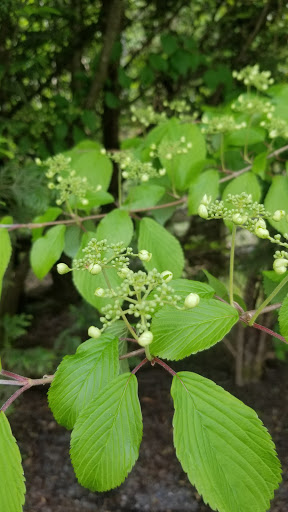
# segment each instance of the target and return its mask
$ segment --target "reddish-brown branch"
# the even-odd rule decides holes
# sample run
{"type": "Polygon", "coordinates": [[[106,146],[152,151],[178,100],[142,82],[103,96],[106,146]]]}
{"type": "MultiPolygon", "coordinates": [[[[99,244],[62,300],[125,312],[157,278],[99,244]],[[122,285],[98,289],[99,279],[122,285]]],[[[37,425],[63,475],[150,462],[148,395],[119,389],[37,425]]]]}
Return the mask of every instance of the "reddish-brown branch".
{"type": "Polygon", "coordinates": [[[145,357],[132,371],[131,373],[134,374],[136,374],[141,367],[145,365],[148,361],[147,357],[146,359],[145,357]]]}

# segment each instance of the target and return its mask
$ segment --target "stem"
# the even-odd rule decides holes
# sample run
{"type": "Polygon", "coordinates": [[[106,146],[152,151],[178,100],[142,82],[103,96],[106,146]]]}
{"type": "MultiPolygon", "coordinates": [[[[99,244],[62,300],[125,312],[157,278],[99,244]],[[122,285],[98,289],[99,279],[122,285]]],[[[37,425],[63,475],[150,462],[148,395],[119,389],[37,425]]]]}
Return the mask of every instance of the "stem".
{"type": "Polygon", "coordinates": [[[152,361],[153,357],[152,358],[150,351],[149,346],[148,344],[145,348],[145,352],[146,358],[150,361],[152,361]]]}
{"type": "Polygon", "coordinates": [[[278,293],[282,288],[288,281],[288,274],[278,285],[265,300],[256,310],[249,322],[248,325],[251,326],[253,325],[256,319],[264,309],[278,293]]]}
{"type": "Polygon", "coordinates": [[[230,303],[232,307],[234,307],[233,296],[234,273],[234,265],[235,247],[236,231],[237,229],[235,224],[233,224],[232,233],[231,247],[230,256],[230,264],[229,285],[229,293],[230,303]]]}
{"type": "Polygon", "coordinates": [[[145,352],[144,348],[139,349],[134,351],[132,351],[119,357],[119,360],[121,360],[136,356],[137,356],[144,353],[145,352]]]}
{"type": "Polygon", "coordinates": [[[24,385],[13,394],[4,404],[1,408],[0,411],[5,412],[10,405],[23,393],[31,387],[31,385],[32,384],[28,383],[24,385]]]}
{"type": "Polygon", "coordinates": [[[0,372],[0,374],[8,377],[18,381],[26,382],[27,380],[27,378],[23,376],[19,375],[15,373],[10,372],[2,369],[0,372]]]}
{"type": "Polygon", "coordinates": [[[148,359],[146,358],[144,359],[133,369],[131,373],[135,375],[140,368],[145,365],[148,361],[148,359]]]}
{"type": "Polygon", "coordinates": [[[274,337],[275,337],[280,340],[287,344],[288,344],[288,341],[282,336],[270,329],[257,323],[254,323],[253,326],[255,328],[265,332],[266,333],[274,337]]]}
{"type": "Polygon", "coordinates": [[[13,380],[6,380],[2,379],[4,380],[0,380],[0,385],[7,385],[20,386],[24,386],[25,384],[24,382],[13,380]]]}
{"type": "Polygon", "coordinates": [[[156,357],[152,360],[154,361],[161,366],[169,373],[174,377],[178,374],[168,365],[160,359],[156,357]]]}

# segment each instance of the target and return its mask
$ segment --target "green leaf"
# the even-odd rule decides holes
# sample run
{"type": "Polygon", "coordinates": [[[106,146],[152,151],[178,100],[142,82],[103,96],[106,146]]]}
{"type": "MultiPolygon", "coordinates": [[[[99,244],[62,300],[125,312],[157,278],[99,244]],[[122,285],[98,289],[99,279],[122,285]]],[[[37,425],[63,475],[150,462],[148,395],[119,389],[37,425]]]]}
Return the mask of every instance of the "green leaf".
{"type": "Polygon", "coordinates": [[[185,299],[188,294],[193,293],[197,293],[200,298],[209,299],[213,297],[215,292],[213,288],[205,283],[200,282],[186,279],[176,279],[169,282],[169,286],[182,298],[180,299],[185,299]]]}
{"type": "MultiPolygon", "coordinates": [[[[93,206],[104,204],[110,201],[106,195],[104,197],[103,192],[107,191],[111,180],[113,170],[111,161],[106,155],[102,155],[99,150],[81,151],[80,149],[81,156],[78,156],[79,152],[75,151],[77,156],[75,160],[72,158],[71,166],[76,172],[77,176],[84,178],[86,178],[89,185],[90,190],[87,191],[86,197],[93,206]],[[98,192],[94,190],[101,184],[102,190],[98,192]],[[103,201],[106,197],[106,201],[104,203],[103,201]]],[[[80,146],[80,143],[75,149],[80,146]]]]}
{"type": "MultiPolygon", "coordinates": [[[[269,296],[279,283],[287,276],[287,272],[281,275],[278,274],[274,271],[264,271],[262,272],[263,276],[263,284],[266,296],[269,296]]],[[[288,293],[288,284],[287,282],[273,298],[270,302],[271,304],[275,304],[275,303],[284,301],[285,298],[288,293]]]]}
{"type": "MultiPolygon", "coordinates": [[[[1,298],[2,287],[2,283],[4,274],[8,266],[10,259],[12,251],[12,247],[9,234],[7,229],[5,228],[0,227],[0,296],[1,298]]],[[[2,219],[0,222],[4,224],[6,222],[2,222],[6,219],[2,219]]]]}
{"type": "Polygon", "coordinates": [[[176,279],[182,275],[184,264],[184,258],[181,246],[176,238],[172,235],[163,227],[153,220],[148,218],[145,218],[140,221],[140,226],[138,244],[138,251],[145,249],[153,254],[150,262],[144,262],[144,266],[148,271],[155,268],[160,272],[167,270],[171,271],[176,279]]]}
{"type": "MultiPolygon", "coordinates": [[[[266,209],[272,213],[280,209],[287,210],[288,186],[288,176],[274,176],[272,179],[272,183],[265,198],[264,204],[266,209]]],[[[281,234],[288,233],[288,223],[285,217],[283,219],[277,222],[272,220],[273,219],[268,219],[269,223],[281,234]]]]}
{"type": "Polygon", "coordinates": [[[0,412],[0,473],[1,477],[0,494],[0,509],[6,512],[22,512],[25,499],[25,486],[20,452],[13,435],[8,421],[4,413],[5,412],[0,412]]]}
{"type": "Polygon", "coordinates": [[[148,208],[153,206],[157,204],[165,193],[165,188],[161,186],[157,185],[147,184],[143,184],[143,185],[132,187],[129,190],[128,196],[123,204],[123,208],[131,209],[148,208]]]}
{"type": "Polygon", "coordinates": [[[279,312],[279,320],[280,332],[284,338],[288,341],[288,296],[286,296],[283,302],[279,312]]]}
{"type": "Polygon", "coordinates": [[[227,299],[228,295],[228,292],[224,283],[217,278],[216,278],[210,273],[206,270],[203,270],[203,271],[207,278],[210,286],[212,287],[217,295],[222,298],[227,299]]]}
{"type": "Polygon", "coordinates": [[[48,395],[49,405],[57,422],[68,429],[72,429],[80,413],[97,395],[102,388],[118,375],[118,339],[112,335],[104,333],[98,340],[90,339],[79,346],[75,354],[71,356],[65,356],[58,368],[49,390],[48,395]]]}
{"type": "Polygon", "coordinates": [[[174,53],[178,47],[178,42],[176,37],[170,34],[165,34],[161,35],[161,41],[162,47],[164,51],[167,55],[170,55],[174,53]]]}
{"type": "Polygon", "coordinates": [[[49,229],[45,235],[35,241],[32,247],[30,255],[30,260],[32,269],[38,279],[43,279],[45,276],[60,257],[64,248],[65,238],[64,240],[66,226],[62,225],[58,225],[49,229]]]}
{"type": "Polygon", "coordinates": [[[151,354],[172,360],[178,360],[208,348],[220,341],[231,329],[238,320],[239,316],[236,309],[225,303],[212,299],[201,299],[199,305],[190,310],[178,310],[170,306],[166,306],[159,311],[152,320],[151,330],[154,336],[154,341],[150,346],[151,354]]]}
{"type": "Polygon", "coordinates": [[[162,72],[166,72],[168,68],[168,65],[167,60],[166,60],[158,54],[152,54],[152,52],[149,56],[149,61],[151,65],[152,68],[156,71],[162,72]]]}
{"type": "MultiPolygon", "coordinates": [[[[58,216],[62,213],[61,209],[57,207],[49,207],[43,215],[35,217],[33,220],[33,223],[43,223],[52,221],[56,220],[58,216]]],[[[37,228],[32,230],[32,240],[33,242],[37,240],[42,235],[44,228],[44,227],[40,228],[37,228]]]]}
{"type": "Polygon", "coordinates": [[[182,124],[172,119],[167,126],[168,130],[167,134],[160,143],[159,150],[160,158],[162,166],[165,168],[173,186],[180,191],[187,190],[193,180],[201,171],[203,162],[206,156],[206,151],[205,140],[198,127],[192,124],[182,124]],[[187,149],[187,153],[177,154],[176,150],[173,153],[173,145],[179,143],[181,137],[185,137],[187,143],[191,143],[192,147],[187,149]],[[173,158],[166,158],[170,153],[173,158]]]}
{"type": "Polygon", "coordinates": [[[188,208],[189,214],[197,214],[199,205],[202,199],[205,194],[212,197],[212,202],[218,197],[219,193],[219,172],[211,169],[206,171],[202,173],[198,176],[192,181],[189,189],[188,200],[188,208]]]}
{"type": "Polygon", "coordinates": [[[221,512],[266,512],[270,506],[270,502],[281,479],[281,469],[271,437],[254,411],[213,382],[196,374],[188,372],[179,372],[173,379],[171,391],[175,407],[175,412],[173,420],[174,434],[174,442],[177,456],[190,481],[203,497],[205,503],[209,504],[212,509],[221,512]]]}
{"type": "Polygon", "coordinates": [[[252,172],[259,176],[263,179],[265,178],[266,169],[267,165],[267,160],[268,152],[266,151],[259,154],[254,158],[252,166],[252,172]]]}
{"type": "Polygon", "coordinates": [[[108,92],[105,92],[104,100],[106,105],[111,109],[117,109],[120,105],[120,101],[118,97],[110,91],[106,91],[108,92]]]}
{"type": "Polygon", "coordinates": [[[78,251],[80,246],[83,233],[83,232],[80,227],[76,225],[71,225],[73,226],[67,226],[65,234],[65,241],[64,252],[68,257],[73,258],[74,258],[78,251]]]}
{"type": "MultiPolygon", "coordinates": [[[[89,272],[85,270],[73,270],[72,274],[75,286],[82,297],[90,304],[99,310],[105,305],[112,301],[109,299],[105,299],[97,297],[94,294],[96,288],[107,288],[107,284],[103,275],[103,272],[97,275],[93,275],[89,272]]],[[[114,288],[120,285],[122,281],[114,268],[106,269],[105,272],[112,288],[114,288]]],[[[93,238],[96,238],[96,232],[88,232],[83,235],[80,247],[75,259],[79,259],[83,257],[82,249],[87,246],[88,242],[93,238]]]]}
{"type": "Polygon", "coordinates": [[[240,194],[243,192],[253,195],[252,196],[253,201],[259,202],[261,197],[261,189],[257,177],[251,172],[246,172],[233,180],[232,179],[225,188],[223,195],[223,201],[227,198],[228,194],[235,195],[240,194]]]}
{"type": "Polygon", "coordinates": [[[107,239],[109,243],[114,243],[122,241],[126,247],[128,246],[132,238],[133,234],[133,223],[127,212],[123,210],[115,209],[108,214],[101,220],[97,228],[96,233],[96,237],[98,240],[107,239]]]}
{"type": "Polygon", "coordinates": [[[78,418],[71,436],[71,459],[79,483],[93,491],[105,491],[118,486],[122,483],[138,458],[139,448],[142,437],[142,419],[140,406],[137,394],[137,380],[135,375],[126,373],[119,376],[111,382],[102,390],[101,395],[91,402],[82,412],[78,418]]]}
{"type": "Polygon", "coordinates": [[[230,133],[225,137],[225,144],[232,146],[243,146],[248,145],[248,146],[264,141],[266,137],[266,132],[263,128],[256,126],[252,127],[249,127],[237,130],[230,133]]]}

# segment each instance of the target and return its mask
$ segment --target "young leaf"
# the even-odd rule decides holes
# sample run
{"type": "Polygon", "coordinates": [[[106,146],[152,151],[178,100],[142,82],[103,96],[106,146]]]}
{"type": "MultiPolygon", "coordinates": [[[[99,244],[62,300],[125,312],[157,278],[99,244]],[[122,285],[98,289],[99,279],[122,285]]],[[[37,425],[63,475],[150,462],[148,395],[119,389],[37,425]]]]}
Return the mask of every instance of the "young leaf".
{"type": "Polygon", "coordinates": [[[201,299],[198,306],[190,310],[179,311],[170,306],[166,306],[157,313],[153,319],[151,329],[154,336],[154,341],[150,346],[151,354],[172,360],[178,360],[208,348],[220,341],[231,329],[234,324],[238,321],[239,317],[237,310],[229,305],[214,299],[201,299]]]}
{"type": "Polygon", "coordinates": [[[107,239],[109,243],[114,243],[122,241],[126,247],[128,246],[132,238],[133,234],[133,223],[127,212],[119,209],[115,209],[108,214],[101,220],[94,235],[98,240],[107,239]]]}
{"type": "Polygon", "coordinates": [[[49,229],[47,233],[42,237],[37,239],[33,244],[30,255],[30,260],[33,271],[38,279],[43,279],[45,276],[60,257],[64,247],[65,240],[64,238],[66,226],[62,225],[58,225],[49,229]]]}
{"type": "Polygon", "coordinates": [[[279,321],[280,331],[283,337],[288,341],[288,296],[286,296],[283,302],[279,312],[279,321]]]}
{"type": "Polygon", "coordinates": [[[175,414],[173,419],[174,435],[174,442],[177,456],[190,481],[196,488],[213,510],[221,512],[266,512],[269,508],[269,503],[281,479],[281,469],[271,437],[254,411],[212,381],[193,373],[187,372],[180,372],[173,379],[171,391],[175,407],[175,414]]]}
{"type": "Polygon", "coordinates": [[[120,375],[110,383],[101,391],[101,395],[92,401],[82,412],[78,418],[71,436],[71,459],[79,483],[93,491],[105,491],[118,486],[122,483],[138,458],[139,448],[142,437],[142,418],[140,406],[137,394],[137,380],[134,374],[125,374],[120,375]]]}
{"type": "Polygon", "coordinates": [[[70,356],[65,356],[58,368],[49,390],[48,395],[49,405],[57,422],[68,429],[72,429],[80,412],[94,399],[101,388],[102,388],[116,376],[118,372],[118,339],[112,335],[102,334],[98,340],[91,339],[81,344],[74,355],[70,356]]]}
{"type": "Polygon", "coordinates": [[[0,494],[0,510],[4,512],[22,512],[22,507],[25,500],[25,480],[24,478],[20,452],[12,433],[9,423],[4,413],[5,412],[0,412],[0,473],[1,477],[0,494]]]}
{"type": "Polygon", "coordinates": [[[172,235],[163,227],[153,220],[148,218],[143,218],[140,223],[140,229],[138,243],[138,250],[146,249],[148,251],[152,253],[152,257],[150,261],[143,264],[148,271],[156,267],[159,272],[167,270],[171,271],[176,279],[181,276],[184,265],[184,258],[181,246],[176,238],[172,235]]]}
{"type": "Polygon", "coordinates": [[[10,257],[11,257],[12,249],[9,233],[8,233],[7,229],[1,228],[0,229],[0,296],[1,298],[2,286],[2,282],[4,274],[9,263],[10,257]]]}
{"type": "Polygon", "coordinates": [[[225,301],[228,297],[228,292],[224,283],[217,278],[216,278],[210,273],[206,270],[203,269],[203,271],[206,276],[208,280],[209,285],[213,288],[216,294],[220,297],[225,299],[225,301]]]}

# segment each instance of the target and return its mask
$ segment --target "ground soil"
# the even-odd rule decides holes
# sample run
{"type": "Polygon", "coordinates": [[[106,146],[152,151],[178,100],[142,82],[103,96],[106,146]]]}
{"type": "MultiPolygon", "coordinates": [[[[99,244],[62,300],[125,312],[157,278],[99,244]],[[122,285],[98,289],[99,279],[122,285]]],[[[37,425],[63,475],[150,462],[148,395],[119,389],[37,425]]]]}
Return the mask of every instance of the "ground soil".
{"type": "MultiPolygon", "coordinates": [[[[118,489],[102,494],[93,493],[83,488],[77,483],[69,458],[69,432],[57,425],[48,407],[44,388],[31,390],[18,400],[15,410],[9,417],[14,434],[18,441],[23,458],[24,469],[27,482],[27,498],[24,512],[110,512],[114,511],[187,512],[207,512],[211,510],[204,503],[183,472],[174,452],[171,425],[173,410],[170,394],[171,376],[159,367],[146,366],[137,375],[139,379],[139,390],[144,422],[144,434],[139,459],[125,482],[118,489]]],[[[172,365],[176,371],[185,369],[199,373],[213,380],[255,409],[274,439],[283,468],[284,479],[271,505],[271,512],[288,512],[288,404],[287,400],[288,390],[287,366],[278,362],[267,368],[261,382],[238,389],[233,383],[230,355],[219,345],[209,351],[198,355],[184,362],[172,365]]]]}

